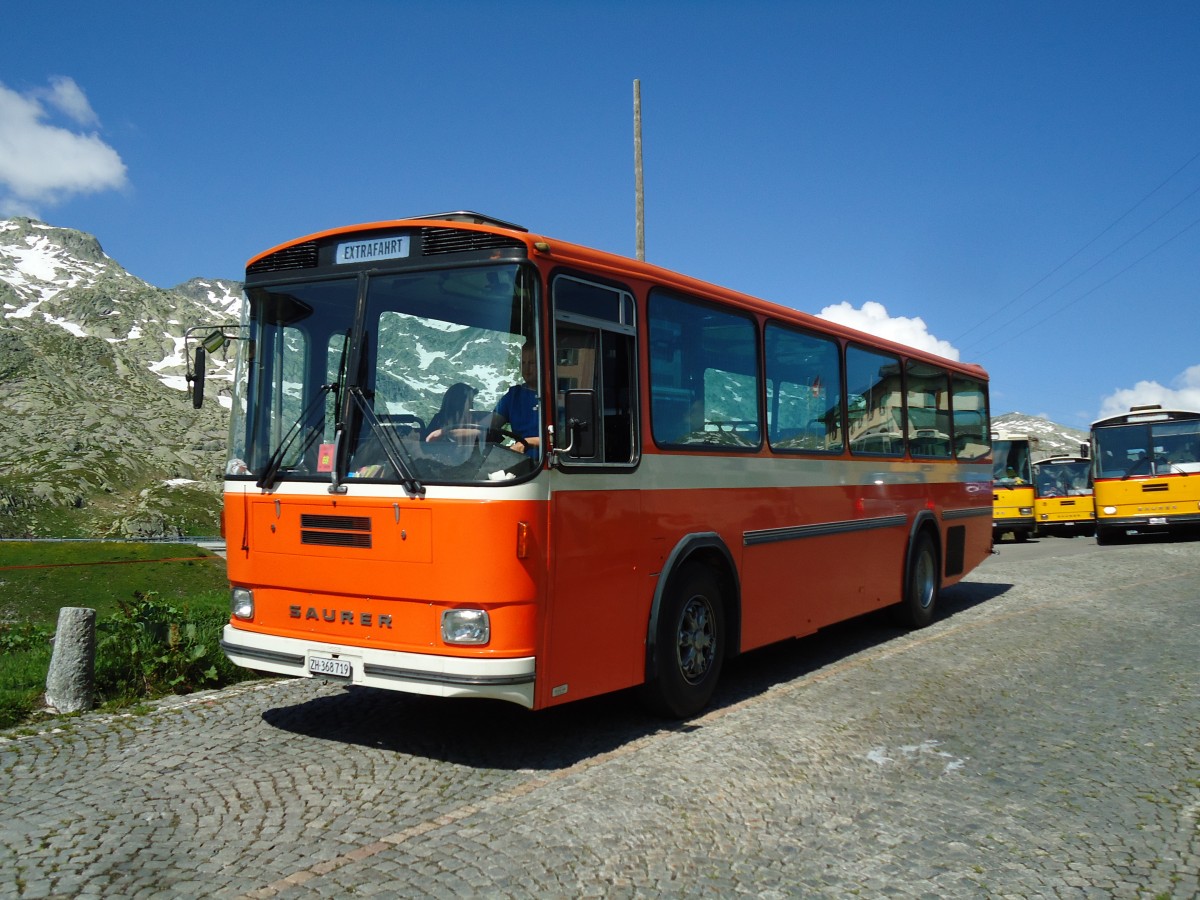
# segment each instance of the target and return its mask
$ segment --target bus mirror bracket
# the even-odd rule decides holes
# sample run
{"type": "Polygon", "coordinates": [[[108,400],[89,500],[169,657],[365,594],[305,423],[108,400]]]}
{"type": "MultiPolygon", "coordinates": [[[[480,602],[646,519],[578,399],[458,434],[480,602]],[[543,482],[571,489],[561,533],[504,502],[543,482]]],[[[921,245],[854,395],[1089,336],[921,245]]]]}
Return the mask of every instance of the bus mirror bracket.
{"type": "Polygon", "coordinates": [[[568,442],[566,447],[554,449],[557,456],[581,459],[587,459],[595,456],[595,390],[567,390],[564,401],[564,409],[568,442]]]}
{"type": "Polygon", "coordinates": [[[237,340],[239,336],[227,334],[225,329],[240,329],[239,323],[224,323],[216,326],[194,326],[187,329],[184,335],[185,350],[184,355],[185,360],[190,361],[186,352],[186,345],[195,332],[211,329],[205,337],[199,340],[194,356],[194,365],[189,366],[184,378],[190,386],[193,408],[200,409],[203,403],[206,363],[207,354],[216,352],[221,349],[231,340],[237,340]]]}

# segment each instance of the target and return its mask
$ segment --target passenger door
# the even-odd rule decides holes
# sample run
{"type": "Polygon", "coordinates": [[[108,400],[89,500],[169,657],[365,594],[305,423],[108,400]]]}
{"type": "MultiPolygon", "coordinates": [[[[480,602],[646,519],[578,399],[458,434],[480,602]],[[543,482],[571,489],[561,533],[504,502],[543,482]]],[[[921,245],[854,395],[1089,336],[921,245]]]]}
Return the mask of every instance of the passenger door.
{"type": "Polygon", "coordinates": [[[555,325],[553,348],[555,408],[553,412],[555,457],[551,474],[551,530],[555,552],[550,564],[551,601],[548,617],[548,638],[539,681],[549,695],[542,699],[547,704],[585,697],[640,682],[644,666],[644,637],[653,583],[642,560],[647,554],[635,473],[639,457],[637,398],[637,354],[635,301],[629,289],[572,274],[558,274],[550,283],[555,325]],[[592,391],[590,453],[582,456],[572,442],[565,411],[568,391],[592,391]]]}

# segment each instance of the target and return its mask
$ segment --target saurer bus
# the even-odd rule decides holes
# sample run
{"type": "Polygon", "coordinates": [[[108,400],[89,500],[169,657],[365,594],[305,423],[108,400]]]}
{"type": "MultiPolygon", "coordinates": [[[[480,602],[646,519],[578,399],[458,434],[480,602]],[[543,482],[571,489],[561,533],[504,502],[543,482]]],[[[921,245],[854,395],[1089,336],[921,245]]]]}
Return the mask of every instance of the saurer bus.
{"type": "Polygon", "coordinates": [[[1086,456],[1056,456],[1032,463],[1035,490],[1034,509],[1037,533],[1063,536],[1090,535],[1094,532],[1095,520],[1090,459],[1086,456]]]}
{"type": "MultiPolygon", "coordinates": [[[[210,350],[229,340],[237,355],[223,517],[232,608],[221,646],[232,662],[256,670],[436,696],[497,698],[534,709],[636,686],[662,714],[684,718],[704,708],[729,657],[888,606],[917,628],[932,621],[940,591],[960,579],[991,552],[987,373],[648,264],[538,235],[503,221],[463,212],[332,229],[286,242],[248,261],[242,324],[204,340],[210,350]]],[[[203,365],[197,366],[192,398],[203,398],[203,365]]]]}
{"type": "Polygon", "coordinates": [[[993,468],[993,530],[997,539],[1010,532],[1016,541],[1025,541],[1033,535],[1036,523],[1034,508],[1034,492],[1032,468],[1032,454],[1038,443],[1038,438],[1025,434],[1010,432],[994,432],[991,437],[993,468]]]}
{"type": "Polygon", "coordinates": [[[1157,405],[1133,406],[1129,412],[1093,422],[1091,429],[1097,543],[1111,543],[1128,535],[1172,531],[1200,526],[1200,412],[1164,409],[1157,405]]]}

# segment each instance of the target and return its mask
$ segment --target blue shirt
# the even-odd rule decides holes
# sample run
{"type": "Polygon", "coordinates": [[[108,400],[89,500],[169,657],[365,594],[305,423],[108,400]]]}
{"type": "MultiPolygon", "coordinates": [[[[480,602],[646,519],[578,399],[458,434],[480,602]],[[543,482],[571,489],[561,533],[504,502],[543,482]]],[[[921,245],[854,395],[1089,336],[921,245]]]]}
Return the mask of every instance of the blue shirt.
{"type": "MultiPolygon", "coordinates": [[[[538,397],[535,391],[525,384],[511,386],[495,407],[496,414],[503,417],[509,424],[510,430],[520,438],[540,437],[540,427],[538,409],[538,397]]],[[[538,447],[526,445],[525,453],[533,458],[538,456],[538,447]]]]}

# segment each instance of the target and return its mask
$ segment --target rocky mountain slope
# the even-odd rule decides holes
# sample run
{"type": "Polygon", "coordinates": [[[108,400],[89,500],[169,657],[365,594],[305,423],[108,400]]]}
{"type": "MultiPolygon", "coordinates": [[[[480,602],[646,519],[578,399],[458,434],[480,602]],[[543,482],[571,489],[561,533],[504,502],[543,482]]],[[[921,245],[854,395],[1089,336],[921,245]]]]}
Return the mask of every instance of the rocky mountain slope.
{"type": "Polygon", "coordinates": [[[180,534],[215,534],[227,416],[226,407],[217,401],[193,411],[185,393],[183,339],[186,327],[235,319],[240,302],[240,283],[196,280],[166,291],[133,276],[105,254],[94,236],[19,217],[0,222],[0,409],[6,434],[0,460],[0,537],[43,536],[172,536],[180,534]]]}
{"type": "Polygon", "coordinates": [[[1080,452],[1080,444],[1088,442],[1088,432],[1056,424],[1046,419],[1027,415],[1017,411],[993,416],[991,427],[994,432],[1000,431],[1017,434],[1025,434],[1038,438],[1038,443],[1032,452],[1033,461],[1054,456],[1078,456],[1080,452]]]}

